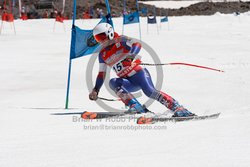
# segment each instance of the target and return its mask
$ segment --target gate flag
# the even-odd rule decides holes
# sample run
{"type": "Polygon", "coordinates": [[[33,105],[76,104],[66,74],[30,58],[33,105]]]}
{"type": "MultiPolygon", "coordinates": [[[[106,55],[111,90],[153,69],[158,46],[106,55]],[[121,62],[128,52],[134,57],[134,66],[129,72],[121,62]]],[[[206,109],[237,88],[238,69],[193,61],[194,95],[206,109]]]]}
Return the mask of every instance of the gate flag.
{"type": "MultiPolygon", "coordinates": [[[[69,100],[71,73],[72,61],[73,59],[92,54],[93,53],[97,50],[96,49],[99,45],[95,40],[93,36],[93,30],[85,30],[81,29],[75,25],[76,15],[77,6],[76,3],[77,0],[74,0],[73,7],[73,17],[72,24],[71,39],[70,52],[69,61],[68,74],[67,87],[66,94],[65,109],[68,109],[69,100]]],[[[110,9],[109,2],[108,0],[105,0],[106,8],[107,6],[107,11],[108,15],[107,16],[102,18],[100,22],[97,24],[101,23],[106,22],[110,24],[114,27],[113,24],[110,13],[111,13],[110,9]]]]}
{"type": "Polygon", "coordinates": [[[166,16],[163,18],[161,18],[161,22],[168,22],[168,17],[166,16]]]}
{"type": "Polygon", "coordinates": [[[136,12],[129,14],[124,15],[126,14],[124,14],[123,20],[123,24],[128,24],[139,23],[139,13],[137,10],[136,12]]]}
{"type": "Polygon", "coordinates": [[[154,16],[150,16],[152,17],[148,16],[147,19],[148,24],[156,24],[157,22],[155,14],[154,16]]]}

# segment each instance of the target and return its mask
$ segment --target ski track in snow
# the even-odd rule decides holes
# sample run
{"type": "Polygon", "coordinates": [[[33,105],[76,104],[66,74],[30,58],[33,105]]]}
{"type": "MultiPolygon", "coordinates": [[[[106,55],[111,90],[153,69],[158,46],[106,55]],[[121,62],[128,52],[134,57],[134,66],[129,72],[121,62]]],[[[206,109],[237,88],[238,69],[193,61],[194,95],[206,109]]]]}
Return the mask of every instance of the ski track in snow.
{"type": "MultiPolygon", "coordinates": [[[[0,127],[0,167],[57,167],[76,167],[80,166],[89,167],[102,166],[106,167],[149,166],[207,166],[227,167],[234,166],[249,166],[250,142],[250,125],[249,121],[250,103],[250,77],[249,73],[250,63],[250,44],[250,13],[245,13],[237,17],[233,15],[224,15],[218,13],[212,16],[197,16],[169,17],[170,23],[161,25],[160,35],[157,34],[155,25],[149,25],[150,32],[147,34],[146,18],[142,18],[142,39],[154,49],[163,63],[172,62],[187,62],[222,69],[226,73],[221,73],[195,68],[180,66],[165,66],[162,90],[168,93],[189,109],[199,115],[221,112],[221,116],[215,120],[199,121],[176,123],[162,123],[145,126],[150,128],[168,127],[164,130],[86,130],[86,126],[130,126],[141,128],[132,120],[118,121],[120,120],[84,122],[74,122],[74,116],[54,116],[49,114],[59,112],[100,111],[104,110],[94,102],[88,100],[89,91],[86,87],[86,67],[91,56],[84,57],[73,60],[70,101],[71,110],[64,110],[70,42],[70,33],[71,21],[65,21],[66,33],[61,24],[57,23],[54,34],[53,29],[54,20],[41,20],[15,21],[17,36],[13,35],[13,30],[8,23],[4,23],[4,29],[0,38],[0,104],[1,108],[0,127]]],[[[125,26],[125,34],[133,37],[138,38],[138,25],[125,26]]],[[[92,28],[99,20],[78,20],[77,24],[83,28],[92,28]]],[[[158,113],[166,111],[164,107],[155,102],[148,108],[158,113]]],[[[122,29],[122,18],[114,18],[115,30],[120,34],[122,29]]],[[[104,86],[99,96],[114,98],[104,86]]],[[[142,50],[141,55],[144,62],[152,62],[151,57],[142,50]]],[[[125,106],[120,102],[105,102],[119,109],[125,106]]],[[[151,73],[153,80],[156,81],[156,72],[154,67],[147,67],[151,73]]],[[[95,79],[98,68],[97,62],[93,68],[93,76],[95,79]]],[[[138,98],[142,102],[146,100],[145,96],[138,98]]]]}

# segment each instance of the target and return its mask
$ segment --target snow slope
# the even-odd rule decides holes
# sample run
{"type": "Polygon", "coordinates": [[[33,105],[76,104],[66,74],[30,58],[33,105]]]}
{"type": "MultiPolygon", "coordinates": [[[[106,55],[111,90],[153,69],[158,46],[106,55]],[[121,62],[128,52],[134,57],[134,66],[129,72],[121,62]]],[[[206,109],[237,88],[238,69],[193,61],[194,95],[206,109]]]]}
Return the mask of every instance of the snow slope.
{"type": "MultiPolygon", "coordinates": [[[[57,24],[54,34],[53,29],[54,20],[33,20],[23,21],[17,20],[15,24],[17,32],[15,37],[9,24],[5,24],[3,33],[0,37],[0,114],[0,167],[7,167],[76,167],[80,166],[89,167],[103,166],[107,167],[150,166],[204,166],[208,167],[213,166],[226,167],[237,166],[246,167],[250,165],[249,155],[250,151],[250,124],[249,120],[250,112],[250,77],[249,73],[250,63],[250,31],[250,14],[243,14],[239,16],[217,14],[213,16],[199,16],[169,17],[170,25],[163,24],[158,36],[154,25],[148,26],[151,31],[147,34],[146,18],[142,18],[142,39],[155,50],[162,62],[186,62],[208,66],[225,70],[225,73],[221,73],[189,67],[177,66],[169,66],[163,67],[164,73],[162,90],[167,92],[192,111],[200,115],[221,112],[220,118],[215,120],[177,123],[163,123],[145,126],[137,126],[134,120],[104,120],[100,122],[75,121],[76,117],[70,116],[54,116],[50,113],[77,112],[85,110],[102,111],[103,109],[94,102],[88,100],[89,91],[86,87],[86,67],[91,56],[79,58],[73,61],[70,101],[70,110],[64,110],[65,93],[67,76],[71,21],[65,22],[66,32],[63,31],[62,25],[57,24]],[[127,129],[116,129],[121,126],[127,127],[127,129]]],[[[138,38],[138,32],[137,25],[126,26],[125,34],[138,38]]],[[[99,20],[79,21],[78,25],[85,28],[92,28],[99,20]]],[[[148,108],[159,113],[166,111],[164,107],[155,102],[148,108]]],[[[122,18],[114,19],[116,31],[120,33],[122,29],[121,24],[122,18]]],[[[102,97],[114,98],[104,86],[100,93],[102,97]]],[[[142,51],[142,60],[146,62],[153,62],[149,55],[142,51]]],[[[156,80],[156,71],[154,67],[147,67],[151,73],[154,81],[156,80]]],[[[119,102],[109,102],[108,104],[120,109],[124,106],[119,102]]],[[[93,77],[97,72],[98,66],[96,63],[93,70],[93,77]]],[[[138,99],[143,102],[146,98],[143,96],[138,99]]]]}

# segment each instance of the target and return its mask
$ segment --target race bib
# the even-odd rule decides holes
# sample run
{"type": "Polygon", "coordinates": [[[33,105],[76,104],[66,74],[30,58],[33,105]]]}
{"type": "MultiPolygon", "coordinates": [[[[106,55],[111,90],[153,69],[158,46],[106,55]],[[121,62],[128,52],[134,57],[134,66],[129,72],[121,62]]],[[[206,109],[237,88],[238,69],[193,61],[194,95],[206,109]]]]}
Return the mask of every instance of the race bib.
{"type": "Polygon", "coordinates": [[[122,61],[124,60],[122,60],[118,62],[113,65],[112,68],[116,73],[119,73],[125,69],[125,66],[124,68],[122,61]]]}

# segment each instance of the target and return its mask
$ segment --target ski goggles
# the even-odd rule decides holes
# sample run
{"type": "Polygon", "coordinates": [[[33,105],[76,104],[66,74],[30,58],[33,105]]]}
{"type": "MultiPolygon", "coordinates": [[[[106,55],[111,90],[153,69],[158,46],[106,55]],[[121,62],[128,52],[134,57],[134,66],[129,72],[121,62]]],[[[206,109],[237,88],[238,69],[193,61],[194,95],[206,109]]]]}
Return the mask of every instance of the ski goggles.
{"type": "Polygon", "coordinates": [[[101,42],[107,39],[107,37],[106,33],[101,33],[94,36],[94,37],[97,42],[101,42]]]}

